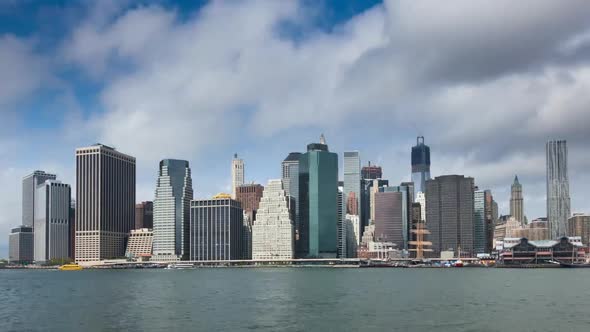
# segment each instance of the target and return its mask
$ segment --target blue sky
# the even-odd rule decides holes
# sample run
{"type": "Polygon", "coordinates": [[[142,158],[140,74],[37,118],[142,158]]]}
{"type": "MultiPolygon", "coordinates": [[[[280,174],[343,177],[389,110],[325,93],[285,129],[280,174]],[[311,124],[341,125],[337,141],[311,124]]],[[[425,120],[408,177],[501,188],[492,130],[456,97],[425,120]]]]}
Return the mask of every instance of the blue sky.
{"type": "Polygon", "coordinates": [[[8,1],[0,2],[0,69],[4,82],[0,88],[0,233],[0,257],[4,256],[9,228],[20,223],[20,178],[36,169],[57,173],[60,180],[74,185],[74,148],[102,141],[138,158],[137,200],[152,199],[158,162],[162,157],[190,160],[196,198],[229,190],[230,159],[235,151],[246,160],[246,180],[264,183],[279,176],[281,160],[291,151],[302,151],[323,132],[332,151],[359,150],[364,164],[370,160],[383,166],[385,176],[395,183],[410,179],[409,153],[417,135],[424,135],[432,150],[432,175],[463,174],[474,177],[479,187],[492,189],[503,213],[507,213],[509,188],[516,173],[524,186],[525,212],[530,219],[545,215],[544,144],[547,139],[568,139],[573,212],[590,212],[588,142],[590,70],[590,3],[576,0],[566,4],[549,1],[458,1],[450,8],[440,8],[435,1],[96,1],[8,1]]]}

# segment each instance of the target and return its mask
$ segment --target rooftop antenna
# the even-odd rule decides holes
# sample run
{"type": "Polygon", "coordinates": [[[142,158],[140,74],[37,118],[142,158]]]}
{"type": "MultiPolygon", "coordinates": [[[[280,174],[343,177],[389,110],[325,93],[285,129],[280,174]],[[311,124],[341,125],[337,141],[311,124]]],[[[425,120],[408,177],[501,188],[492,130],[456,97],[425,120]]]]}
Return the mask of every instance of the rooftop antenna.
{"type": "Polygon", "coordinates": [[[320,144],[324,144],[325,145],[326,143],[324,134],[322,133],[320,136],[320,144]]]}

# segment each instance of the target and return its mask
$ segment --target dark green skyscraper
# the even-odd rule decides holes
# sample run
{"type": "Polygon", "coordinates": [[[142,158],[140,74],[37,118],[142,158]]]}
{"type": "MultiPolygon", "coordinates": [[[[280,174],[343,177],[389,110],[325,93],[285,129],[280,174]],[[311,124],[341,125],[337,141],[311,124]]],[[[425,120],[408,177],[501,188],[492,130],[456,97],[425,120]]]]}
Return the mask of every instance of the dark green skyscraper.
{"type": "Polygon", "coordinates": [[[299,200],[300,222],[296,246],[298,257],[335,257],[337,250],[338,191],[338,157],[336,153],[329,152],[323,134],[319,143],[312,143],[307,146],[307,152],[300,157],[299,164],[299,200]]]}

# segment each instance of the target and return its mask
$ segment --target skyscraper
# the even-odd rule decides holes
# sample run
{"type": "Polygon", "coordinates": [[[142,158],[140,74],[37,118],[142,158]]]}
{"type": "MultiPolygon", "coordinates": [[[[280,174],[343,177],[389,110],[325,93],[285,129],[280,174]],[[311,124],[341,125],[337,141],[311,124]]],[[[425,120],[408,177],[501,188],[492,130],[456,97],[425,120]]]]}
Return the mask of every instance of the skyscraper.
{"type": "Polygon", "coordinates": [[[404,248],[405,245],[403,231],[403,193],[398,191],[389,191],[385,192],[379,192],[375,193],[375,217],[374,221],[375,227],[375,240],[378,242],[392,242],[396,244],[398,248],[404,248]]]}
{"type": "Polygon", "coordinates": [[[346,222],[345,217],[347,206],[346,202],[344,200],[344,192],[343,185],[338,185],[338,211],[337,234],[337,240],[338,246],[337,253],[337,257],[342,258],[346,258],[348,254],[347,249],[347,226],[346,222]]]}
{"type": "Polygon", "coordinates": [[[427,227],[431,232],[431,238],[434,254],[437,255],[442,251],[451,249],[457,253],[460,250],[462,256],[474,254],[474,178],[466,177],[459,175],[446,175],[437,177],[435,179],[426,181],[426,218],[428,221],[427,227]]]}
{"type": "Polygon", "coordinates": [[[243,213],[239,202],[223,195],[219,195],[209,200],[195,200],[191,201],[190,225],[190,259],[202,261],[213,260],[233,260],[242,259],[244,251],[243,246],[243,213]]]}
{"type": "Polygon", "coordinates": [[[300,157],[299,172],[299,203],[300,219],[299,240],[297,244],[297,249],[299,257],[331,257],[336,256],[337,250],[338,197],[338,155],[329,151],[323,134],[319,143],[312,143],[307,146],[307,152],[300,157]]]}
{"type": "Polygon", "coordinates": [[[494,200],[491,190],[484,190],[485,207],[485,211],[486,235],[486,248],[485,252],[490,253],[493,251],[493,242],[495,226],[495,223],[498,217],[497,214],[497,204],[494,200]]]}
{"type": "Polygon", "coordinates": [[[35,219],[34,210],[35,212],[35,193],[38,186],[44,184],[46,180],[56,180],[56,174],[50,174],[40,170],[38,170],[24,177],[22,181],[22,225],[27,226],[33,227],[35,219]]]}
{"type": "Polygon", "coordinates": [[[474,245],[475,253],[485,253],[487,246],[486,230],[487,226],[486,221],[486,203],[485,191],[481,190],[474,191],[474,245]]]}
{"type": "Polygon", "coordinates": [[[294,202],[294,208],[293,206],[294,214],[295,236],[295,241],[297,241],[298,236],[299,224],[299,159],[302,154],[299,152],[291,152],[284,160],[282,163],[282,175],[283,187],[287,195],[291,196],[294,202]]]}
{"type": "Polygon", "coordinates": [[[412,174],[411,178],[415,186],[414,195],[417,195],[418,192],[425,192],[426,181],[430,179],[430,167],[431,163],[430,158],[430,150],[429,146],[425,145],[423,136],[419,136],[417,139],[417,145],[412,148],[411,158],[412,174]]]}
{"type": "Polygon", "coordinates": [[[70,255],[70,213],[71,191],[70,186],[55,180],[47,180],[46,182],[38,186],[35,195],[35,214],[34,237],[34,258],[37,263],[43,262],[47,262],[54,259],[67,259],[70,255]]]}
{"type": "Polygon", "coordinates": [[[144,201],[144,202],[136,204],[135,213],[135,229],[140,229],[144,228],[153,229],[153,202],[149,201],[144,201]]]}
{"type": "Polygon", "coordinates": [[[525,221],[523,204],[523,200],[522,185],[520,184],[517,176],[516,175],[514,181],[511,186],[510,207],[510,214],[518,221],[524,226],[525,221]]]}
{"type": "Polygon", "coordinates": [[[371,165],[371,162],[369,161],[367,166],[363,166],[361,170],[361,178],[364,179],[378,179],[382,178],[382,168],[379,166],[375,165],[371,165]]]}
{"type": "Polygon", "coordinates": [[[237,187],[243,185],[245,181],[244,176],[245,171],[244,168],[244,161],[241,159],[239,159],[237,154],[234,154],[234,157],[232,161],[232,167],[231,171],[232,181],[232,199],[236,199],[236,195],[237,187]]]}
{"type": "Polygon", "coordinates": [[[114,148],[99,144],[88,147],[78,148],[76,152],[76,237],[75,241],[77,262],[95,261],[119,257],[123,257],[125,252],[125,241],[134,225],[136,185],[136,163],[135,158],[117,151],[114,148]]]}
{"type": "Polygon", "coordinates": [[[361,183],[361,163],[359,153],[357,150],[352,152],[344,152],[344,189],[344,198],[347,203],[347,214],[355,214],[360,215],[361,206],[360,205],[361,183]]]}
{"type": "Polygon", "coordinates": [[[292,199],[287,195],[283,189],[282,180],[270,180],[263,193],[258,210],[256,222],[252,225],[252,259],[290,259],[294,258],[294,235],[293,210],[291,205],[292,199]]]}
{"type": "Polygon", "coordinates": [[[560,140],[556,141],[549,141],[546,145],[546,159],[547,181],[547,214],[550,236],[554,239],[566,235],[567,231],[567,221],[571,214],[570,207],[569,182],[567,162],[568,156],[567,144],[565,140],[560,140]]]}
{"type": "Polygon", "coordinates": [[[159,176],[157,180],[157,187],[155,193],[153,212],[153,241],[154,245],[153,254],[155,260],[167,260],[171,261],[183,259],[188,259],[189,254],[190,202],[193,198],[193,193],[191,173],[188,160],[163,159],[159,165],[159,176]]]}
{"type": "Polygon", "coordinates": [[[416,195],[416,202],[419,203],[421,208],[420,207],[421,217],[420,215],[421,221],[426,221],[426,200],[425,193],[423,192],[418,192],[416,195]]]}

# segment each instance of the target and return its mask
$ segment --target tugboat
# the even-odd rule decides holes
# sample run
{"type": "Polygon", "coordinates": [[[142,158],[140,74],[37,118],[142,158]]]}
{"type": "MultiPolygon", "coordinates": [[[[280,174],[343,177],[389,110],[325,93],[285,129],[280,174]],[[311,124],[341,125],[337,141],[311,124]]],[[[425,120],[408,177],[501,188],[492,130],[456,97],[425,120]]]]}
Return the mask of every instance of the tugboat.
{"type": "Polygon", "coordinates": [[[464,263],[463,263],[460,259],[456,261],[451,265],[454,267],[464,267],[464,263]]]}
{"type": "Polygon", "coordinates": [[[65,264],[58,267],[59,270],[64,271],[78,271],[83,269],[83,267],[75,263],[70,263],[72,264],[65,264]]]}

